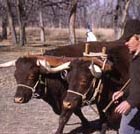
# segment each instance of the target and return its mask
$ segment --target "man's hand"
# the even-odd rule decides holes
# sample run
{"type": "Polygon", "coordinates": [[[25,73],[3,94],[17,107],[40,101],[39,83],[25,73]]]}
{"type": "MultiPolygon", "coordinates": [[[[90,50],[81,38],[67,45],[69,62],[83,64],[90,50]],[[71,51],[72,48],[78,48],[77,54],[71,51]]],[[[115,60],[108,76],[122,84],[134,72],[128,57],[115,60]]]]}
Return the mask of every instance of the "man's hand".
{"type": "Polygon", "coordinates": [[[128,114],[131,108],[131,105],[126,101],[124,101],[118,105],[115,110],[116,113],[123,114],[128,114]]]}
{"type": "Polygon", "coordinates": [[[123,91],[119,91],[115,92],[112,96],[112,99],[114,103],[118,103],[117,99],[118,100],[121,96],[122,97],[124,93],[123,91]]]}

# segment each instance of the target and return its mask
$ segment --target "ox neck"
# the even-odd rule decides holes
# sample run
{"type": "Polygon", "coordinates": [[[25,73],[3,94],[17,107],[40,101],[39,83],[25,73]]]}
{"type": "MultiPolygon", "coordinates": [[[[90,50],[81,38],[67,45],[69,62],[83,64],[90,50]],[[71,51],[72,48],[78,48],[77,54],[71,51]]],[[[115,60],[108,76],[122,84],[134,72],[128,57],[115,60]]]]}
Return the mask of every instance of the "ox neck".
{"type": "Polygon", "coordinates": [[[89,93],[93,94],[93,89],[95,88],[97,79],[95,78],[94,77],[89,87],[85,93],[84,94],[71,90],[67,90],[67,92],[72,93],[74,94],[82,97],[82,105],[83,105],[88,101],[89,103],[90,99],[90,97],[91,99],[93,95],[89,97],[88,96],[89,93]]]}

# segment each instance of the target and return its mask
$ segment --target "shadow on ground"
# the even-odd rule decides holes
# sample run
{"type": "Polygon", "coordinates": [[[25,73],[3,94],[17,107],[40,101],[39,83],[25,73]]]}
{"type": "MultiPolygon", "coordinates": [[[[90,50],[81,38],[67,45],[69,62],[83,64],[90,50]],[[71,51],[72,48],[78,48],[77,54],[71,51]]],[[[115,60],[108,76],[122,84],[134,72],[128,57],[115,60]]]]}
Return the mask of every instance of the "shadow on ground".
{"type": "MultiPolygon", "coordinates": [[[[63,133],[66,134],[92,134],[97,131],[100,131],[101,129],[101,125],[99,119],[92,121],[89,122],[89,126],[85,127],[87,128],[81,126],[76,128],[71,131],[67,133],[63,133]]],[[[73,125],[72,123],[71,125],[73,125]]],[[[117,131],[116,129],[115,131],[117,131]]]]}

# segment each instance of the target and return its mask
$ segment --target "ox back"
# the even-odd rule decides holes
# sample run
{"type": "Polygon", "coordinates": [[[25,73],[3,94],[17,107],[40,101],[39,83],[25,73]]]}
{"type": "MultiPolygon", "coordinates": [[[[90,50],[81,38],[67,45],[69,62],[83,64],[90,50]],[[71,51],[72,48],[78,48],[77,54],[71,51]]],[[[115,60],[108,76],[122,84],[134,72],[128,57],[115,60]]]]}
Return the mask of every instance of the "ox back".
{"type": "MultiPolygon", "coordinates": [[[[129,54],[128,50],[124,44],[126,43],[122,41],[117,40],[119,41],[105,42],[89,42],[89,51],[94,52],[101,52],[103,47],[106,47],[108,56],[108,58],[113,64],[114,70],[117,70],[121,75],[124,80],[128,79],[126,77],[125,79],[127,72],[128,74],[128,70],[129,58],[129,54]],[[121,69],[123,70],[120,70],[121,69]]],[[[82,57],[85,50],[85,44],[83,43],[84,44],[73,45],[61,47],[53,50],[47,51],[43,54],[46,55],[51,55],[69,57],[82,57]]]]}
{"type": "MultiPolygon", "coordinates": [[[[72,57],[79,57],[83,56],[83,52],[85,51],[85,46],[86,42],[84,42],[79,44],[73,45],[64,46],[51,50],[46,50],[44,54],[45,55],[59,56],[72,57]]],[[[88,42],[89,46],[89,51],[97,52],[101,52],[103,46],[104,48],[104,46],[108,48],[116,47],[117,45],[119,46],[124,45],[125,42],[124,41],[116,40],[118,41],[102,42],[88,42]]]]}

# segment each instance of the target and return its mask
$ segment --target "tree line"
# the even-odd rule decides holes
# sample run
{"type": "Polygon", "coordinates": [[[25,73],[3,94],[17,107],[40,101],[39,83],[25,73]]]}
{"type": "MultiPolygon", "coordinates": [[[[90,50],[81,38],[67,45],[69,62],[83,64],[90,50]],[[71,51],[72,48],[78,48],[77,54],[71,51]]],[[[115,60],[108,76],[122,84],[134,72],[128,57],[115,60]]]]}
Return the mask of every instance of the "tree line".
{"type": "Polygon", "coordinates": [[[43,44],[46,41],[45,36],[45,27],[50,27],[69,28],[69,34],[70,44],[75,44],[75,28],[80,28],[82,27],[87,28],[87,26],[94,27],[99,27],[114,28],[118,37],[124,26],[127,19],[132,18],[140,18],[140,12],[138,7],[140,6],[140,0],[107,0],[109,1],[103,0],[0,0],[0,22],[2,31],[0,37],[2,39],[7,39],[7,29],[9,29],[12,39],[12,44],[21,46],[25,46],[26,42],[26,27],[31,26],[36,26],[40,27],[40,39],[43,44]],[[19,33],[17,33],[16,26],[19,30],[19,33]]]}

